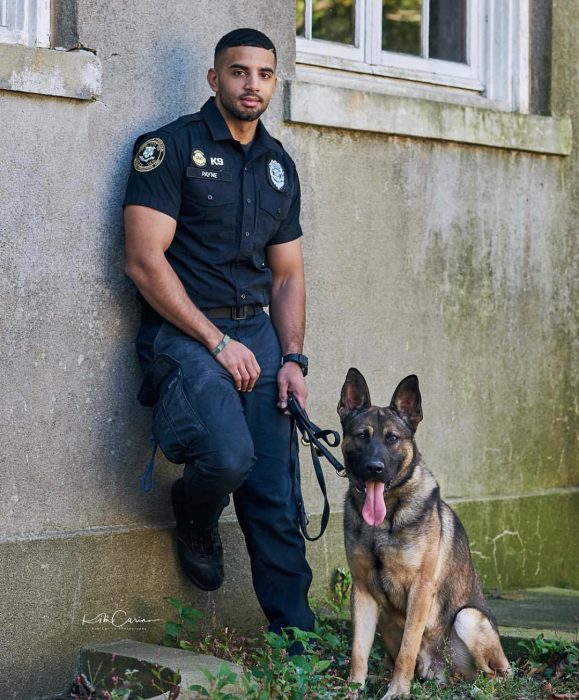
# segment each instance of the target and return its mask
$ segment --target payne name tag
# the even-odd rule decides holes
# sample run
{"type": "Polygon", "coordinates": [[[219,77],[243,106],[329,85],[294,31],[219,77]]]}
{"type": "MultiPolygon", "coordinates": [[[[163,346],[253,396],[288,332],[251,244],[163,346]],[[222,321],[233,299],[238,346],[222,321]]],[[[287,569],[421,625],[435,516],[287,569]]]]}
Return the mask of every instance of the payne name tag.
{"type": "Polygon", "coordinates": [[[220,171],[212,170],[196,167],[189,167],[187,169],[187,177],[217,181],[221,181],[232,182],[232,175],[231,171],[220,171]]]}

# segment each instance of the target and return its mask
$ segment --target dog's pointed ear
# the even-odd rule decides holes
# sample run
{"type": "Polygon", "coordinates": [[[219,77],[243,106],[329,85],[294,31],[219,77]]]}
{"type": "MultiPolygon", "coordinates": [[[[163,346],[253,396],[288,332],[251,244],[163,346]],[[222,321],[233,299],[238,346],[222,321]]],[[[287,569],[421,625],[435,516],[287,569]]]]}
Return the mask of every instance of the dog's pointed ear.
{"type": "Polygon", "coordinates": [[[418,425],[423,417],[418,378],[416,375],[409,375],[401,381],[394,392],[391,400],[390,407],[393,410],[409,424],[413,431],[416,431],[418,425]]]}
{"type": "Polygon", "coordinates": [[[341,392],[341,397],[337,409],[339,415],[342,422],[351,414],[367,408],[371,405],[371,401],[368,387],[362,374],[356,368],[350,368],[341,392]]]}

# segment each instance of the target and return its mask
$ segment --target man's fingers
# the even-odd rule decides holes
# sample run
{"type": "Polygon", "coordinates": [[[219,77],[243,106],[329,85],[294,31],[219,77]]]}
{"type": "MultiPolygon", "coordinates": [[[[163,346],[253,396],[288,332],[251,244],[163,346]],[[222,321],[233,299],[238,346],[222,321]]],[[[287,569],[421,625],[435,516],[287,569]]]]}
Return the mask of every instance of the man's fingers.
{"type": "Polygon", "coordinates": [[[240,391],[242,386],[242,379],[240,371],[237,369],[233,369],[230,373],[233,379],[235,384],[236,390],[240,391]]]}
{"type": "Polygon", "coordinates": [[[227,345],[216,357],[217,361],[225,367],[232,377],[237,391],[251,391],[260,375],[260,368],[254,355],[247,347],[237,341],[231,341],[227,345]]]}
{"type": "Polygon", "coordinates": [[[278,381],[278,407],[284,410],[287,406],[287,397],[288,383],[285,381],[278,381]]]}
{"type": "Polygon", "coordinates": [[[258,379],[261,373],[261,369],[255,357],[256,356],[252,356],[252,363],[251,384],[248,390],[252,390],[258,379]]]}

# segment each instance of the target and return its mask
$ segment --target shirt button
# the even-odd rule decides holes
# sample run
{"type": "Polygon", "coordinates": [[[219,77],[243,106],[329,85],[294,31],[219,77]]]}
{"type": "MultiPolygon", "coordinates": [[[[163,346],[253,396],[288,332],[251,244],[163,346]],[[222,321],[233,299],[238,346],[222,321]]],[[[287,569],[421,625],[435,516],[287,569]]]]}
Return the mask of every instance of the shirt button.
{"type": "Polygon", "coordinates": [[[207,198],[209,199],[207,200],[212,200],[213,198],[213,197],[210,193],[207,198]]]}
{"type": "Polygon", "coordinates": [[[248,231],[246,231],[245,234],[246,237],[249,237],[250,236],[250,232],[248,231]]]}
{"type": "Polygon", "coordinates": [[[241,294],[241,299],[245,299],[246,298],[246,294],[244,293],[241,294]]]}
{"type": "Polygon", "coordinates": [[[278,208],[277,211],[278,214],[281,214],[282,213],[282,209],[280,208],[278,208]]]}
{"type": "Polygon", "coordinates": [[[251,199],[249,197],[248,199],[247,197],[246,201],[249,205],[251,203],[251,199]]]}

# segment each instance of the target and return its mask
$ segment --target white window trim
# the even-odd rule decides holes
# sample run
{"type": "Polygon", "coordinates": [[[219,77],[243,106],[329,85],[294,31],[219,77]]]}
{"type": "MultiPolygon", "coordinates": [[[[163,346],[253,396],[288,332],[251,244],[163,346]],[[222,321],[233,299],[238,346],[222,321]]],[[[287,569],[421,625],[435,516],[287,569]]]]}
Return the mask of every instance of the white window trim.
{"type": "MultiPolygon", "coordinates": [[[[30,47],[47,48],[50,46],[50,33],[51,23],[50,0],[19,0],[24,14],[23,27],[20,29],[11,29],[5,26],[0,26],[0,43],[7,44],[16,44],[30,47]]],[[[6,0],[0,0],[0,4],[6,6],[6,0]]]]}
{"type": "MultiPolygon", "coordinates": [[[[331,69],[376,76],[376,88],[379,89],[380,76],[443,88],[452,88],[448,99],[461,102],[460,90],[492,103],[494,109],[527,113],[529,108],[529,0],[471,0],[471,21],[468,28],[467,47],[469,65],[386,52],[378,51],[380,34],[381,0],[357,0],[358,19],[364,17],[365,21],[356,23],[360,28],[357,47],[348,47],[332,42],[296,37],[296,59],[299,64],[319,66],[331,69]],[[364,32],[367,27],[371,28],[373,35],[364,32]]],[[[306,36],[311,36],[308,13],[306,13],[306,36]]],[[[306,11],[310,1],[306,0],[306,11]]]]}
{"type": "Polygon", "coordinates": [[[365,19],[366,7],[366,0],[359,0],[356,4],[355,31],[355,46],[322,40],[318,40],[310,38],[312,34],[312,15],[311,10],[312,4],[312,0],[305,0],[305,37],[297,37],[298,45],[298,50],[301,42],[303,49],[312,54],[322,57],[329,53],[333,56],[338,58],[362,63],[366,60],[364,48],[367,44],[365,32],[367,23],[365,19]]]}

